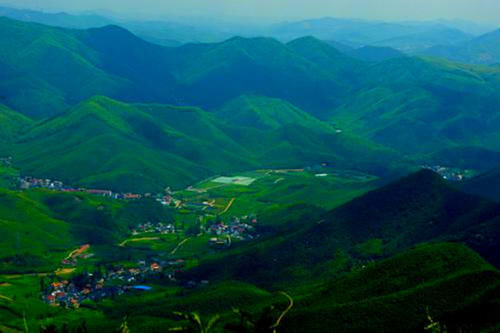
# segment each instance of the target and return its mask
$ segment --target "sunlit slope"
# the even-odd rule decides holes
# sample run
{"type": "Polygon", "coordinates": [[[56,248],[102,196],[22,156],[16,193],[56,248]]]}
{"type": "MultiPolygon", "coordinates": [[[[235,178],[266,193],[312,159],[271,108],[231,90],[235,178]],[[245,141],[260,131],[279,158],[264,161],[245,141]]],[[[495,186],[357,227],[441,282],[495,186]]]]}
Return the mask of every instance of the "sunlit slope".
{"type": "MultiPolygon", "coordinates": [[[[60,179],[68,183],[127,191],[161,191],[165,186],[182,187],[213,174],[255,169],[265,167],[301,167],[322,162],[328,162],[339,167],[361,169],[377,173],[384,173],[390,171],[390,163],[397,159],[396,153],[345,133],[337,133],[335,128],[314,118],[285,102],[273,100],[269,107],[267,99],[256,98],[257,108],[248,110],[247,114],[253,114],[272,124],[271,128],[259,129],[245,126],[238,115],[235,119],[225,119],[223,114],[213,114],[196,108],[141,104],[128,104],[103,97],[95,97],[80,104],[67,113],[33,125],[18,138],[14,147],[15,162],[21,169],[23,173],[60,179]],[[274,114],[274,105],[279,105],[283,109],[274,114]],[[295,114],[297,118],[289,118],[289,114],[295,114]]],[[[237,113],[240,107],[228,106],[237,113]]]]}
{"type": "Polygon", "coordinates": [[[440,60],[417,58],[398,58],[374,65],[365,71],[366,86],[352,95],[348,102],[333,111],[330,119],[343,127],[383,145],[389,146],[406,153],[430,153],[457,147],[479,147],[498,151],[500,142],[497,129],[500,123],[500,119],[497,112],[500,107],[499,88],[499,68],[464,65],[440,60]]]}

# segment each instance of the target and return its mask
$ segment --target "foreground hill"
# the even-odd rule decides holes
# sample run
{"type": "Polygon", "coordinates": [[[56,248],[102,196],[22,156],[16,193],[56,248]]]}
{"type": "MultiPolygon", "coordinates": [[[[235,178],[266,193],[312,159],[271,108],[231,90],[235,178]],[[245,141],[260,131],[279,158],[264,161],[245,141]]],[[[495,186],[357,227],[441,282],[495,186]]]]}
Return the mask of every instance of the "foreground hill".
{"type": "MultiPolygon", "coordinates": [[[[429,171],[423,171],[364,195],[313,220],[301,220],[303,227],[298,231],[285,234],[280,240],[270,239],[262,243],[258,250],[237,255],[229,256],[226,259],[231,265],[222,265],[220,261],[200,267],[192,274],[211,275],[218,277],[229,276],[265,285],[273,285],[277,286],[293,282],[298,276],[319,278],[323,274],[331,274],[368,260],[392,255],[420,243],[439,240],[453,240],[467,243],[496,265],[500,263],[498,255],[498,240],[500,236],[498,221],[500,206],[489,201],[462,193],[445,182],[440,176],[429,171]]],[[[295,225],[301,225],[296,221],[289,221],[295,225]]]]}
{"type": "Polygon", "coordinates": [[[495,314],[499,309],[496,301],[500,285],[500,275],[478,255],[464,246],[453,244],[437,244],[420,246],[383,261],[377,262],[328,283],[310,296],[299,300],[296,309],[283,324],[286,331],[297,332],[325,331],[332,327],[343,332],[355,332],[380,330],[395,332],[423,330],[430,323],[427,317],[427,312],[434,320],[452,331],[468,330],[477,331],[494,328],[499,322],[495,314]]]}
{"type": "MultiPolygon", "coordinates": [[[[498,324],[496,300],[500,286],[500,274],[473,251],[463,245],[446,243],[422,245],[387,259],[370,263],[363,268],[357,268],[339,278],[329,274],[319,283],[312,284],[301,276],[298,288],[287,289],[287,293],[294,299],[294,306],[282,319],[280,329],[287,332],[319,332],[330,331],[332,327],[344,332],[372,331],[381,328],[389,332],[420,331],[430,323],[427,317],[427,310],[434,320],[446,325],[451,330],[468,329],[475,332],[491,328],[498,324]]],[[[119,325],[122,313],[128,313],[128,322],[131,330],[144,331],[157,330],[168,330],[176,324],[166,320],[172,311],[191,311],[194,307],[206,319],[218,314],[223,318],[216,328],[216,332],[262,332],[249,324],[264,326],[268,321],[273,323],[273,313],[277,317],[288,305],[285,297],[248,284],[227,280],[198,290],[166,296],[161,293],[147,296],[141,295],[100,306],[109,317],[97,319],[89,323],[89,327],[97,327],[114,322],[115,327],[119,325]],[[243,319],[234,312],[235,307],[247,315],[243,319]],[[276,310],[268,308],[273,303],[276,310]]]]}
{"type": "Polygon", "coordinates": [[[254,169],[264,167],[300,167],[323,162],[329,162],[340,167],[363,169],[367,168],[376,173],[386,173],[391,160],[397,159],[397,154],[345,133],[337,133],[335,128],[316,119],[286,102],[261,98],[241,97],[252,108],[245,111],[240,108],[237,101],[226,106],[225,111],[214,114],[195,108],[166,106],[153,104],[128,104],[103,97],[95,97],[80,104],[65,114],[35,124],[18,137],[13,147],[14,162],[24,174],[56,178],[68,183],[124,191],[150,192],[163,190],[166,186],[183,187],[214,174],[254,169]],[[235,118],[225,117],[224,112],[234,113],[245,112],[248,117],[260,117],[265,126],[242,123],[243,114],[235,118]]]}

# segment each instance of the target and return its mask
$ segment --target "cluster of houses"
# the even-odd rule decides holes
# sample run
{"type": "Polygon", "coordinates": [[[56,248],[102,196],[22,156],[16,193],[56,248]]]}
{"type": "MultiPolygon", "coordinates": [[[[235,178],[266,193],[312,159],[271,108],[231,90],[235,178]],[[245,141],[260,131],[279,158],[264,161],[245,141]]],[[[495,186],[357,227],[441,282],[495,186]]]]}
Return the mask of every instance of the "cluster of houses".
{"type": "Polygon", "coordinates": [[[114,199],[125,200],[135,200],[143,198],[141,194],[129,193],[120,193],[114,192],[110,190],[92,189],[80,188],[74,188],[70,186],[65,185],[62,181],[47,179],[42,179],[29,176],[24,177],[19,177],[19,188],[23,190],[35,188],[41,188],[64,192],[81,192],[90,194],[114,199]]]}
{"type": "Polygon", "coordinates": [[[62,280],[55,277],[53,281],[47,286],[43,286],[42,294],[42,298],[44,302],[52,306],[78,309],[84,301],[99,301],[103,299],[118,296],[130,291],[141,290],[148,290],[152,288],[140,284],[156,277],[167,278],[175,282],[175,274],[181,270],[185,263],[183,259],[173,259],[169,261],[155,261],[151,262],[139,261],[137,267],[131,268],[125,268],[121,266],[113,267],[109,267],[105,272],[97,271],[92,273],[88,272],[84,272],[74,276],[70,279],[66,280],[62,280]]]}
{"type": "Polygon", "coordinates": [[[149,233],[168,234],[175,233],[176,229],[174,225],[170,224],[157,223],[147,222],[148,223],[140,224],[136,227],[138,228],[132,230],[132,235],[137,235],[141,233],[149,233]]]}
{"type": "Polygon", "coordinates": [[[211,225],[208,229],[208,233],[218,236],[229,236],[232,238],[240,240],[249,240],[253,239],[257,236],[255,232],[255,226],[258,222],[256,216],[252,215],[253,216],[232,217],[227,224],[221,221],[211,225]]]}
{"type": "Polygon", "coordinates": [[[451,181],[459,182],[464,181],[466,177],[465,172],[466,171],[446,167],[440,166],[439,165],[429,166],[426,165],[421,167],[424,169],[427,169],[435,172],[442,176],[444,180],[445,179],[451,181]]]}

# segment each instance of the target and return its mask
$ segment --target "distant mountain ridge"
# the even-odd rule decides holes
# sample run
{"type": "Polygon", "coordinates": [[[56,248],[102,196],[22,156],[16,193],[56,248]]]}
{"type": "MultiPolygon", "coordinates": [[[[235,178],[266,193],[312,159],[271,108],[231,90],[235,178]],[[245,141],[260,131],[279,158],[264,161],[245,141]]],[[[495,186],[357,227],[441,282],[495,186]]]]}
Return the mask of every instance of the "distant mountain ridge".
{"type": "Polygon", "coordinates": [[[468,41],[452,45],[445,46],[441,45],[437,45],[422,52],[422,54],[444,57],[449,59],[467,63],[491,65],[500,63],[500,29],[496,30],[485,34],[468,41]]]}
{"type": "MultiPolygon", "coordinates": [[[[369,49],[365,58],[373,57],[378,61],[365,61],[356,59],[313,37],[303,37],[284,44],[275,39],[235,37],[220,43],[208,44],[189,44],[173,48],[159,46],[145,41],[126,30],[115,25],[85,30],[64,29],[1,18],[0,45],[9,45],[0,49],[1,88],[0,101],[9,108],[33,119],[39,120],[64,115],[81,103],[95,96],[107,96],[114,100],[135,104],[164,104],[182,106],[191,105],[213,112],[222,109],[241,96],[252,96],[259,107],[243,107],[239,114],[271,127],[282,126],[274,130],[271,140],[294,142],[278,154],[282,165],[288,157],[294,163],[320,159],[348,160],[347,156],[356,158],[350,164],[366,170],[368,160],[362,157],[362,146],[371,151],[384,151],[379,158],[371,155],[379,171],[383,173],[392,168],[392,164],[380,169],[379,162],[395,152],[423,163],[428,156],[446,150],[463,147],[481,148],[499,152],[497,125],[499,120],[494,107],[500,104],[500,68],[460,64],[438,59],[402,56],[389,49],[369,49]],[[273,119],[264,119],[269,116],[258,109],[265,98],[282,101],[277,103],[277,113],[284,112],[287,116],[272,113],[272,107],[266,110],[273,119]],[[299,123],[285,124],[288,114],[297,116],[317,129],[305,129],[299,123]],[[338,132],[331,145],[325,141],[332,135],[331,131],[338,132]],[[295,107],[311,116],[298,115],[295,107]],[[324,137],[321,128],[330,128],[324,137]],[[310,153],[304,149],[309,144],[310,153]],[[12,35],[18,36],[13,43],[12,35]]],[[[242,121],[231,117],[232,111],[225,111],[229,121],[240,126],[242,121]]],[[[272,153],[259,151],[257,160],[272,153]]],[[[255,156],[242,159],[255,162],[255,156]]],[[[395,158],[394,163],[401,163],[401,158],[395,158]]],[[[254,145],[249,151],[257,152],[254,145]]]]}

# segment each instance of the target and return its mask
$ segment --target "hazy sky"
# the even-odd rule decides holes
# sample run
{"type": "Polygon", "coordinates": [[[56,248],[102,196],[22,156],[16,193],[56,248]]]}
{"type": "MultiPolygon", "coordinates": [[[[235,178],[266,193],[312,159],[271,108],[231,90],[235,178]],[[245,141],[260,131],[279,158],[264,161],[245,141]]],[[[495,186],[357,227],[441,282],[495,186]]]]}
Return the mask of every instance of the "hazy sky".
{"type": "Polygon", "coordinates": [[[91,10],[108,10],[118,13],[134,13],[138,15],[173,16],[238,17],[292,19],[330,16],[341,17],[389,20],[425,20],[441,18],[450,19],[463,19],[500,25],[500,0],[0,0],[0,2],[14,5],[20,7],[28,7],[38,9],[74,11],[91,10]]]}

